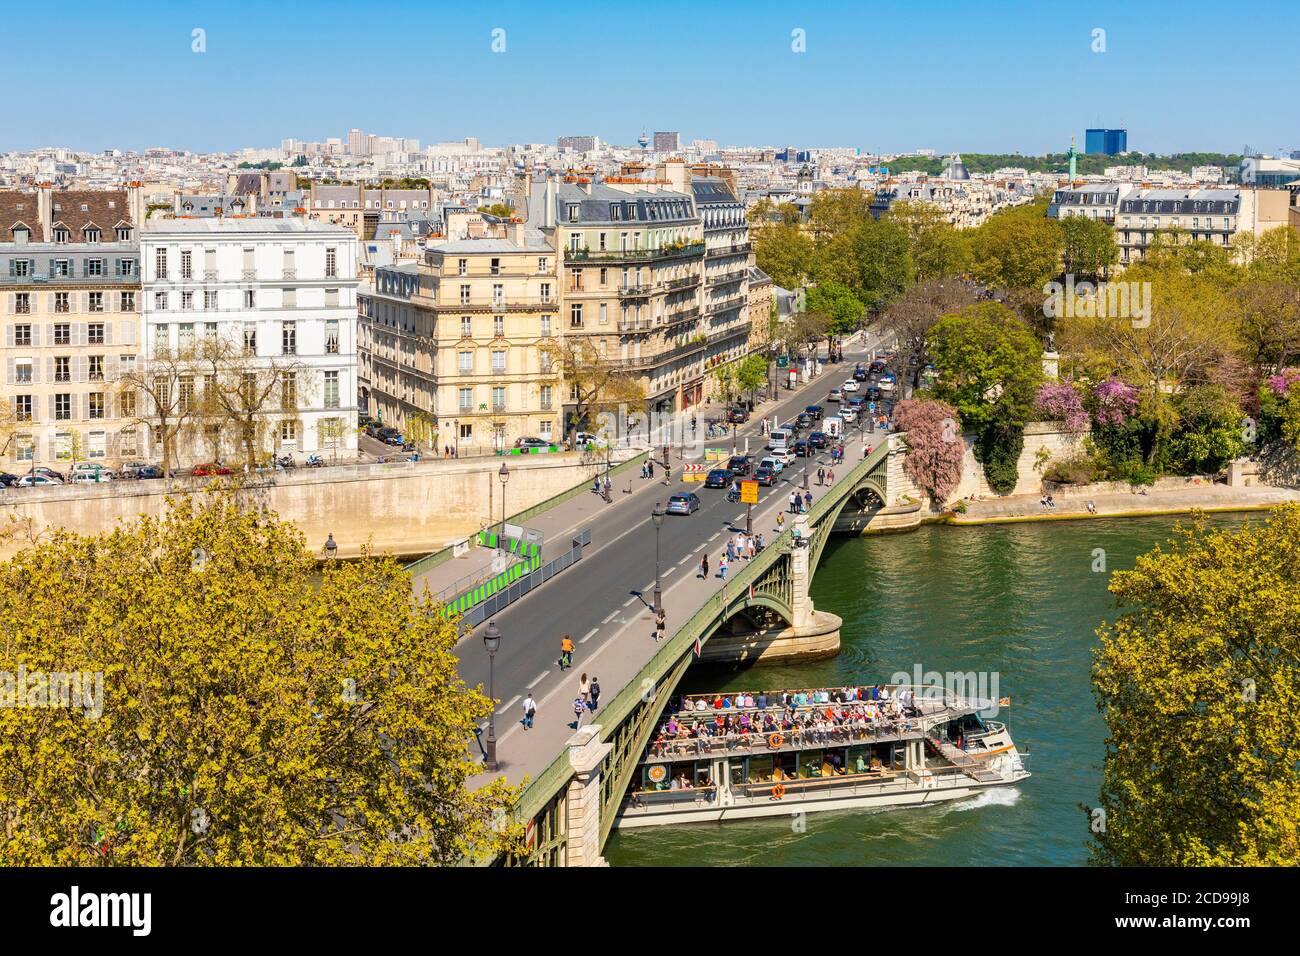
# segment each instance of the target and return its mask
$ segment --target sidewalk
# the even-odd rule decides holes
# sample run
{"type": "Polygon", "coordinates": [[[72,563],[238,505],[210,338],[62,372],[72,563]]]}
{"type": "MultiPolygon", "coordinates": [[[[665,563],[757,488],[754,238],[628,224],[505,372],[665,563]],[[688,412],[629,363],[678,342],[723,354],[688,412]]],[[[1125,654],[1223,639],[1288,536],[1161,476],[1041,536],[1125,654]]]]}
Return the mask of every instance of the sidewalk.
{"type": "Polygon", "coordinates": [[[1107,494],[1091,497],[1056,497],[1054,509],[1046,509],[1040,504],[1040,495],[1024,495],[978,501],[965,501],[967,513],[953,515],[948,519],[951,524],[966,525],[1029,521],[1173,514],[1186,513],[1196,510],[1215,511],[1236,511],[1265,509],[1287,501],[1300,501],[1300,490],[1263,486],[1232,488],[1222,485],[1207,485],[1199,488],[1149,492],[1145,495],[1132,493],[1107,494]],[[1095,513],[1089,513],[1086,506],[1090,499],[1096,507],[1095,513]]]}

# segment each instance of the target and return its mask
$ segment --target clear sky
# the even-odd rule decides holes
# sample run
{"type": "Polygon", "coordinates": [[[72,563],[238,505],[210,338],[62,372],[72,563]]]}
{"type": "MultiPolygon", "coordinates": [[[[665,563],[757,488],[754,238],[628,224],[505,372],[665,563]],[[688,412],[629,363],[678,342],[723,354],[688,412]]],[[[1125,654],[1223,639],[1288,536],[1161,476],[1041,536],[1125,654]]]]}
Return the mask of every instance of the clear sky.
{"type": "Polygon", "coordinates": [[[430,142],[476,136],[487,145],[553,141],[559,135],[590,134],[630,146],[643,128],[678,130],[684,139],[716,139],[720,145],[856,146],[868,151],[901,151],[920,147],[978,152],[1061,150],[1088,126],[1127,126],[1134,151],[1300,149],[1294,1],[1125,0],[1121,2],[982,0],[875,3],[823,0],[801,13],[787,0],[655,0],[649,3],[382,2],[190,0],[66,0],[56,3],[5,3],[0,58],[8,67],[0,93],[0,150],[60,145],[81,149],[171,147],[202,151],[278,145],[283,138],[345,137],[349,127],[430,142]],[[194,29],[206,32],[206,52],[192,52],[194,29]],[[493,53],[493,30],[504,30],[504,52],[493,53]],[[794,30],[804,30],[805,52],[792,51],[794,30]],[[1094,30],[1104,30],[1105,52],[1094,52],[1094,30]]]}

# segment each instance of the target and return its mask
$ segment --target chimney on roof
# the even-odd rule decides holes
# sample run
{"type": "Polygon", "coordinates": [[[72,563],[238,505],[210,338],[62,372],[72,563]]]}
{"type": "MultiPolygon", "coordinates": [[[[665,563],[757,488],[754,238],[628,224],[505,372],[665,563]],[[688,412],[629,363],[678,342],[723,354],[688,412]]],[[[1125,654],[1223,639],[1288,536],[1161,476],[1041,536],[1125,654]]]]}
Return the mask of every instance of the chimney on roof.
{"type": "Polygon", "coordinates": [[[37,198],[38,202],[38,218],[40,223],[41,237],[44,241],[50,241],[52,236],[52,187],[50,182],[40,182],[38,186],[37,198]]]}
{"type": "Polygon", "coordinates": [[[557,192],[556,182],[553,175],[548,175],[545,182],[544,199],[544,206],[542,216],[542,227],[548,229],[554,229],[556,225],[556,214],[557,192]]]}

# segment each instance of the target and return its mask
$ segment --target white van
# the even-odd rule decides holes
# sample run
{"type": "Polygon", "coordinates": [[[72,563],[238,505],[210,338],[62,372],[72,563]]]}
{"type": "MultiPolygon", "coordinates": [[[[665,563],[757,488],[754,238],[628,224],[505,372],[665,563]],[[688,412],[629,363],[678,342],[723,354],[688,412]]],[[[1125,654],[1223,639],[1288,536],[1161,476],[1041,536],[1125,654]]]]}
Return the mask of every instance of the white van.
{"type": "Polygon", "coordinates": [[[828,416],[823,419],[821,425],[821,430],[833,438],[842,438],[844,433],[844,424],[843,419],[839,416],[828,416]]]}
{"type": "Polygon", "coordinates": [[[787,446],[794,438],[793,432],[782,428],[780,429],[774,429],[769,433],[768,440],[766,447],[775,452],[783,452],[787,450],[787,446]]]}

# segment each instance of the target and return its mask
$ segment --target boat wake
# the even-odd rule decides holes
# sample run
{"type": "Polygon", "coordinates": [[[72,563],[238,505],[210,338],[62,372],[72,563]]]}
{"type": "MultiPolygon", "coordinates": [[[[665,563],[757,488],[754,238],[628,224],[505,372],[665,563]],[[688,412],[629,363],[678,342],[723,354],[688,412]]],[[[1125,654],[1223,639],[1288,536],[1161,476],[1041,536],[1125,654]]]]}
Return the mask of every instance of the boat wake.
{"type": "Polygon", "coordinates": [[[1014,806],[1020,797],[1020,792],[1017,788],[1009,787],[1001,787],[997,788],[984,790],[972,798],[955,802],[952,806],[953,811],[965,811],[983,808],[989,806],[1014,806]]]}

